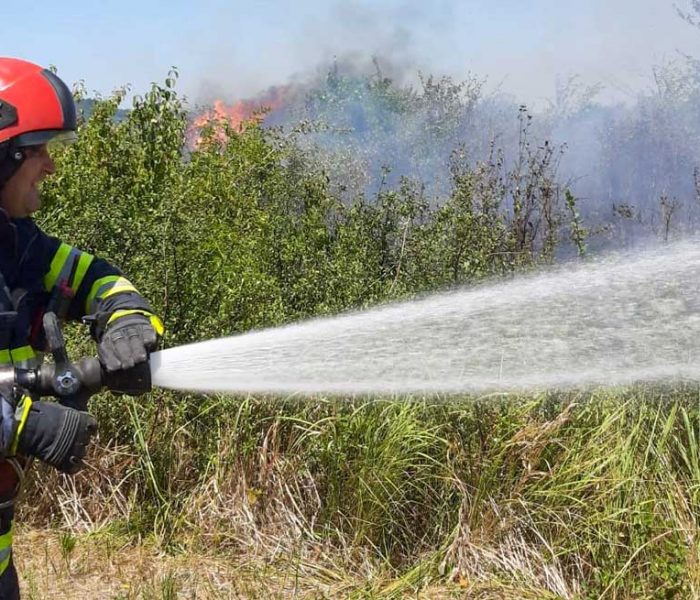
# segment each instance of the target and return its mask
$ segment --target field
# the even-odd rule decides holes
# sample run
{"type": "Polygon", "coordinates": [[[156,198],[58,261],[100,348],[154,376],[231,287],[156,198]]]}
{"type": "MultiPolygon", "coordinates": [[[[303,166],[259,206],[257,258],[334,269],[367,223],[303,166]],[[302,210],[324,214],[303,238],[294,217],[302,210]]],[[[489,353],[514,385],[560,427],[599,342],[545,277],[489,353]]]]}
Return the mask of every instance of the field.
{"type": "MultiPolygon", "coordinates": [[[[210,398],[187,416],[177,401],[155,400],[146,407],[130,403],[133,444],[101,440],[87,471],[71,481],[41,469],[25,503],[18,552],[28,586],[41,589],[96,590],[83,597],[163,598],[306,597],[399,598],[403,597],[540,598],[686,598],[698,595],[698,521],[700,401],[697,390],[668,392],[641,389],[534,398],[496,397],[468,400],[290,401],[210,398]]],[[[104,422],[124,408],[113,400],[98,411],[104,422]]]]}
{"type": "MultiPolygon", "coordinates": [[[[665,388],[595,389],[524,396],[372,398],[194,396],[156,391],[144,398],[97,396],[90,407],[100,422],[100,434],[86,470],[71,480],[38,467],[22,501],[16,547],[26,597],[143,598],[544,598],[579,599],[686,598],[700,596],[697,516],[700,500],[700,388],[688,384],[665,388]]],[[[532,138],[531,118],[523,109],[514,115],[520,131],[518,153],[511,160],[494,148],[481,161],[454,154],[448,194],[435,203],[420,182],[406,178],[373,190],[338,188],[330,165],[299,141],[305,131],[286,132],[251,122],[238,130],[224,124],[205,125],[193,146],[184,107],[176,93],[174,76],[139,99],[124,118],[114,119],[121,95],[95,103],[75,145],[57,151],[58,174],[45,184],[41,224],[47,231],[119,265],[166,319],[166,347],[291,322],[534,269],[560,259],[585,260],[594,236],[580,215],[577,195],[557,178],[558,149],[532,138]]],[[[73,356],[93,352],[77,325],[70,335],[73,356]]],[[[436,97],[452,87],[444,80],[426,88],[436,97]]],[[[672,233],[672,215],[667,214],[662,241],[672,233]]]]}

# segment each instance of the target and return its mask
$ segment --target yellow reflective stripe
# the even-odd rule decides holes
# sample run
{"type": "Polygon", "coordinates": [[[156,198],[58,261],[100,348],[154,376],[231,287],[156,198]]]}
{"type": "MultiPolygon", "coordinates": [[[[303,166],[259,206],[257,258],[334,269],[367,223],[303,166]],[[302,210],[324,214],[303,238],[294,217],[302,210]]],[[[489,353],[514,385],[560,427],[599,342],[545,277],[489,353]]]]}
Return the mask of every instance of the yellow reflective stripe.
{"type": "Polygon", "coordinates": [[[11,349],[10,352],[12,362],[16,364],[17,363],[29,360],[35,358],[36,356],[35,352],[31,346],[24,346],[19,348],[11,349]]]}
{"type": "Polygon", "coordinates": [[[13,528],[14,524],[11,524],[10,529],[4,534],[0,536],[0,575],[4,572],[8,566],[11,556],[11,550],[13,539],[13,528]]]}
{"type": "Polygon", "coordinates": [[[90,265],[94,259],[92,255],[82,252],[81,251],[79,260],[72,284],[72,288],[74,292],[77,292],[81,284],[90,265]]]}
{"type": "Polygon", "coordinates": [[[109,289],[105,293],[100,296],[101,299],[106,298],[118,293],[127,292],[134,292],[138,293],[135,287],[127,280],[122,278],[118,281],[109,289]]]}
{"type": "Polygon", "coordinates": [[[61,273],[66,261],[70,255],[72,247],[62,242],[52,260],[49,271],[44,278],[44,287],[48,292],[55,286],[61,273]]]}
{"type": "Polygon", "coordinates": [[[153,327],[158,335],[161,336],[164,334],[164,325],[161,319],[154,314],[144,310],[138,309],[129,309],[125,310],[117,310],[112,314],[107,322],[108,325],[117,319],[128,315],[139,314],[148,317],[153,327]]]}
{"type": "Polygon", "coordinates": [[[115,282],[120,279],[120,276],[115,275],[111,275],[98,279],[94,282],[88,295],[86,301],[86,312],[90,313],[94,311],[89,310],[90,305],[97,297],[99,292],[102,287],[115,282]]]}
{"type": "Polygon", "coordinates": [[[8,349],[0,350],[0,366],[13,365],[22,368],[35,368],[41,363],[42,359],[41,353],[37,353],[30,345],[10,350],[8,349]]]}
{"type": "Polygon", "coordinates": [[[49,271],[44,278],[44,286],[47,291],[51,290],[62,280],[68,280],[71,274],[76,257],[78,261],[71,286],[72,291],[77,291],[91,263],[95,259],[92,255],[83,252],[62,242],[52,260],[49,271]]]}
{"type": "Polygon", "coordinates": [[[13,539],[13,523],[7,532],[1,535],[0,536],[0,550],[2,550],[11,547],[13,539]]]}
{"type": "Polygon", "coordinates": [[[112,275],[101,278],[95,281],[92,286],[90,292],[87,297],[85,309],[87,314],[95,313],[96,308],[96,301],[118,293],[127,292],[134,292],[138,293],[136,289],[130,281],[123,277],[116,275],[112,275]]]}
{"type": "Polygon", "coordinates": [[[165,330],[163,321],[157,316],[152,314],[149,317],[151,324],[155,330],[158,336],[162,337],[165,330]]]}
{"type": "Polygon", "coordinates": [[[16,454],[18,443],[27,420],[32,403],[31,397],[24,395],[22,398],[21,413],[17,430],[10,449],[10,454],[12,455],[16,454]]]}

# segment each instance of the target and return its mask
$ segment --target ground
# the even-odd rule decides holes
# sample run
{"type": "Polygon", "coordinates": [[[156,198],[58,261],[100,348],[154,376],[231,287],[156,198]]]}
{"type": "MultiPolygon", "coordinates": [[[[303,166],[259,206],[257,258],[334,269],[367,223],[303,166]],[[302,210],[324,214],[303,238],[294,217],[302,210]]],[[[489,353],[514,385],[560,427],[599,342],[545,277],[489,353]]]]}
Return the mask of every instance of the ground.
{"type": "MultiPolygon", "coordinates": [[[[23,600],[88,600],[145,600],[257,598],[301,598],[305,599],[397,597],[383,585],[369,585],[356,576],[345,574],[316,565],[299,563],[262,564],[252,559],[227,560],[205,554],[166,556],[147,544],[119,544],[111,537],[97,535],[76,537],[54,530],[24,530],[20,528],[16,536],[15,557],[22,585],[23,600]]],[[[432,599],[456,597],[465,591],[456,585],[450,588],[437,587],[410,593],[409,597],[432,599]]]]}

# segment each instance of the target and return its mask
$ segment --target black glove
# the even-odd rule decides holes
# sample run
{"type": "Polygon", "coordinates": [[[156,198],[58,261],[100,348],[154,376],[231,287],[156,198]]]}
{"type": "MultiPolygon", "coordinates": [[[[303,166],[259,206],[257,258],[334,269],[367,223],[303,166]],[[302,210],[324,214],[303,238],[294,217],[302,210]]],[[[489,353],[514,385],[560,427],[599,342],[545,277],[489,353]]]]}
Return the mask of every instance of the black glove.
{"type": "Polygon", "coordinates": [[[107,326],[98,343],[98,356],[105,369],[109,372],[129,369],[148,360],[148,353],[156,349],[158,341],[158,336],[149,318],[140,314],[130,314],[117,319],[107,326]]]}
{"type": "Polygon", "coordinates": [[[32,401],[28,416],[20,435],[18,448],[21,453],[35,457],[65,473],[73,474],[80,470],[91,438],[97,430],[97,423],[91,415],[53,402],[32,401]]]}

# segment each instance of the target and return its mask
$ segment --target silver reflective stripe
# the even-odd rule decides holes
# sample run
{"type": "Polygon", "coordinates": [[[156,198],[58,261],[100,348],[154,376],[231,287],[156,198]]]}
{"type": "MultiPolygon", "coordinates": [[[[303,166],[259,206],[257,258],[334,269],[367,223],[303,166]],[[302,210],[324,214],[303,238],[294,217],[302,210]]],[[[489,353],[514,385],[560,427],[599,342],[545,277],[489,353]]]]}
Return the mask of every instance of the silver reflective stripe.
{"type": "Polygon", "coordinates": [[[43,355],[39,356],[36,356],[30,359],[25,360],[13,363],[13,365],[19,368],[24,369],[35,369],[41,366],[43,362],[43,355]]]}
{"type": "MultiPolygon", "coordinates": [[[[9,564],[12,550],[11,545],[6,548],[1,550],[0,551],[0,575],[5,572],[9,564]]],[[[10,539],[10,545],[11,543],[11,537],[10,539]]]]}

